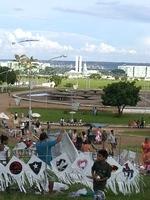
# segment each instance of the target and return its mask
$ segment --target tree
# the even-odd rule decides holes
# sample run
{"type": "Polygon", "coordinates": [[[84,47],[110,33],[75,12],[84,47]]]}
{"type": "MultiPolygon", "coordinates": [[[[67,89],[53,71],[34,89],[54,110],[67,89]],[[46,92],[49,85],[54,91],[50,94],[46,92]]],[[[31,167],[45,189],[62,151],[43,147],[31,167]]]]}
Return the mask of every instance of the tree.
{"type": "Polygon", "coordinates": [[[121,80],[126,80],[127,78],[127,76],[124,70],[120,69],[113,69],[111,72],[112,76],[114,76],[116,80],[120,79],[121,77],[121,80]]]}
{"type": "Polygon", "coordinates": [[[115,76],[126,76],[126,74],[124,70],[120,69],[114,69],[110,72],[115,76]]]}
{"type": "Polygon", "coordinates": [[[55,85],[56,87],[61,84],[62,79],[63,78],[57,75],[54,75],[50,77],[50,81],[54,81],[55,83],[55,85]]]}
{"type": "Polygon", "coordinates": [[[133,82],[126,81],[126,82],[121,81],[119,82],[110,84],[103,89],[103,92],[102,97],[101,95],[103,105],[112,106],[117,106],[119,116],[123,114],[123,110],[127,105],[132,106],[136,106],[138,101],[140,101],[139,92],[141,88],[142,87],[137,87],[136,88],[134,80],[133,82]]]}
{"type": "Polygon", "coordinates": [[[31,84],[31,77],[33,77],[33,74],[34,72],[37,68],[39,66],[38,61],[39,60],[35,59],[31,56],[32,57],[27,57],[27,56],[23,54],[24,55],[17,55],[16,53],[15,57],[15,61],[17,61],[20,68],[21,69],[16,71],[17,79],[18,80],[22,79],[20,78],[21,74],[25,74],[28,75],[30,84],[31,84]]]}
{"type": "Polygon", "coordinates": [[[7,84],[14,84],[15,83],[17,79],[16,74],[14,71],[7,67],[0,67],[0,82],[7,82],[7,84]]]}
{"type": "Polygon", "coordinates": [[[92,79],[101,79],[101,75],[99,74],[91,74],[89,78],[92,79]]]}
{"type": "Polygon", "coordinates": [[[24,55],[17,55],[16,53],[15,57],[15,61],[17,61],[21,67],[23,67],[25,71],[31,70],[37,68],[38,64],[38,62],[37,64],[38,60],[33,58],[31,55],[31,57],[27,57],[27,56],[23,54],[24,55]]]}

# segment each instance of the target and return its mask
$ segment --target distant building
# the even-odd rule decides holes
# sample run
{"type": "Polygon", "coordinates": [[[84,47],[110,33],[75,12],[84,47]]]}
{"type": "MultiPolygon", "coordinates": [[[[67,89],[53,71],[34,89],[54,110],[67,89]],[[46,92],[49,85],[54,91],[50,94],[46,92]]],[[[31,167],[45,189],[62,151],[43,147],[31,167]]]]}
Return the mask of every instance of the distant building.
{"type": "Polygon", "coordinates": [[[82,56],[76,56],[75,61],[75,69],[73,70],[71,70],[65,74],[69,76],[67,77],[74,78],[78,78],[83,77],[90,76],[90,75],[95,73],[96,74],[100,72],[97,70],[89,70],[88,71],[87,66],[85,61],[83,65],[83,63],[82,56]]]}
{"type": "Polygon", "coordinates": [[[121,65],[123,66],[118,66],[118,69],[120,69],[124,70],[127,76],[127,77],[132,78],[140,78],[149,79],[150,77],[150,66],[144,66],[128,65],[121,65]]]}
{"type": "MultiPolygon", "coordinates": [[[[3,67],[7,67],[15,71],[15,70],[19,70],[22,71],[20,70],[24,71],[24,67],[20,65],[17,61],[0,61],[0,66],[3,67]]],[[[41,69],[45,69],[46,67],[50,67],[50,63],[45,63],[37,62],[33,62],[33,66],[34,64],[38,65],[38,70],[41,69]]],[[[37,71],[37,67],[36,69],[33,70],[37,71]]]]}

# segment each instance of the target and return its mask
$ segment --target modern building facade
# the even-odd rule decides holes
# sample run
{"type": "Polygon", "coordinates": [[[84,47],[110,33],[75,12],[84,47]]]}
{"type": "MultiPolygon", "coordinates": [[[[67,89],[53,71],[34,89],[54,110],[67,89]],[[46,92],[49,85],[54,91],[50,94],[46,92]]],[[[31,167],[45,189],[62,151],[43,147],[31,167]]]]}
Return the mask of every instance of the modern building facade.
{"type": "Polygon", "coordinates": [[[123,66],[118,66],[118,69],[120,69],[124,70],[127,76],[127,77],[132,78],[139,78],[146,79],[150,79],[150,66],[144,66],[128,65],[121,65],[123,66]]]}

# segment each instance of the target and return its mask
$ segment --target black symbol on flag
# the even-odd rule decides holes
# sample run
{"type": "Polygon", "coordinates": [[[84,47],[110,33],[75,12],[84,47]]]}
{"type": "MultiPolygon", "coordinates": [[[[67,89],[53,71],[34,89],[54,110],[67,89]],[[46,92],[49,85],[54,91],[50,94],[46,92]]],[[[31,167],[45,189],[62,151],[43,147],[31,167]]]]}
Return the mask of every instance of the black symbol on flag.
{"type": "Polygon", "coordinates": [[[67,167],[68,165],[65,159],[61,159],[57,161],[56,160],[56,164],[58,171],[64,171],[67,167]]]}
{"type": "Polygon", "coordinates": [[[42,164],[42,162],[38,162],[36,161],[34,162],[29,164],[30,167],[35,174],[38,174],[40,172],[42,164]]]}
{"type": "Polygon", "coordinates": [[[20,163],[21,162],[15,161],[11,163],[9,167],[11,173],[16,175],[20,173],[22,170],[22,164],[20,163]]]}

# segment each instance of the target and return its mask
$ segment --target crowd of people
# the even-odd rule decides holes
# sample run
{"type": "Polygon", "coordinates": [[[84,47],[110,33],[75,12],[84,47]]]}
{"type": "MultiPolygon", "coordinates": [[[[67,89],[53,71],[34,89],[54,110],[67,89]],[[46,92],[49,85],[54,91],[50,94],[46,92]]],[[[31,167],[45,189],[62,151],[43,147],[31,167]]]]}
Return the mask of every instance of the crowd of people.
{"type": "Polygon", "coordinates": [[[113,129],[110,130],[110,131],[103,129],[100,127],[95,128],[91,126],[85,131],[85,130],[80,131],[76,129],[71,130],[69,135],[72,141],[77,149],[77,150],[85,152],[86,151],[91,151],[94,149],[102,148],[103,149],[108,149],[109,155],[113,155],[112,156],[115,154],[115,150],[117,146],[117,138],[115,134],[113,129]]]}
{"type": "MultiPolygon", "coordinates": [[[[83,130],[74,128],[68,131],[70,138],[78,151],[87,152],[97,151],[97,156],[91,169],[91,176],[93,180],[94,199],[105,199],[104,191],[106,184],[107,180],[111,175],[111,170],[112,170],[111,166],[106,162],[108,155],[114,156],[116,152],[117,144],[117,137],[115,131],[112,129],[107,129],[100,127],[94,127],[90,126],[89,128],[83,130]]],[[[51,126],[49,122],[47,122],[46,127],[43,128],[39,119],[33,119],[32,122],[32,130],[37,140],[35,146],[38,157],[49,165],[52,159],[52,155],[51,150],[53,146],[54,146],[62,140],[64,132],[64,128],[61,124],[60,134],[56,138],[52,140],[48,137],[51,131],[51,126]]],[[[32,139],[26,137],[30,135],[29,129],[29,125],[28,120],[24,122],[20,120],[16,112],[14,115],[14,121],[16,122],[18,119],[18,123],[14,123],[16,129],[19,125],[20,133],[20,137],[18,143],[24,142],[28,149],[33,143],[32,139]]],[[[5,165],[7,164],[11,155],[11,152],[8,144],[8,140],[10,135],[3,135],[3,133],[0,137],[0,162],[5,165]]],[[[145,169],[150,173],[150,139],[145,137],[145,141],[142,144],[141,149],[142,147],[142,159],[145,169]]],[[[4,128],[8,128],[6,125],[4,128]]]]}
{"type": "Polygon", "coordinates": [[[143,117],[139,120],[140,119],[136,120],[131,120],[128,122],[128,126],[132,128],[144,128],[145,126],[145,121],[143,117]]]}

